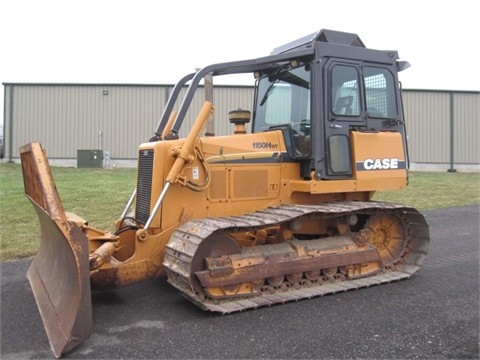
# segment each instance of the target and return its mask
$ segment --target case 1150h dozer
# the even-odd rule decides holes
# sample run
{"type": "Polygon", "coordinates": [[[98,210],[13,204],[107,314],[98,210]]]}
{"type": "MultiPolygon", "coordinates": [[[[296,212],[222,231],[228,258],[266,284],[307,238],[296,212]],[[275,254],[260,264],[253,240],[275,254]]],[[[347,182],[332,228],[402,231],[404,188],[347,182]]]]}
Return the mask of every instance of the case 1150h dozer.
{"type": "Polygon", "coordinates": [[[415,209],[404,205],[371,201],[375,190],[402,189],[407,185],[408,154],[398,72],[410,65],[399,60],[397,52],[368,49],[356,34],[322,30],[276,49],[267,57],[211,65],[186,76],[173,88],[153,138],[139,146],[137,186],[111,233],[95,229],[77,215],[65,212],[56,190],[45,153],[37,142],[20,148],[26,193],[38,215],[41,226],[41,243],[28,274],[52,349],[57,358],[83,341],[92,333],[91,289],[122,285],[162,275],[189,300],[202,309],[220,313],[228,313],[385,283],[410,277],[422,265],[428,249],[429,231],[424,217],[415,209]],[[256,80],[252,112],[239,109],[228,113],[233,135],[214,136],[211,121],[214,76],[252,72],[256,80]],[[186,137],[180,139],[179,132],[202,80],[205,101],[186,137]],[[251,131],[246,131],[246,124],[251,120],[251,131]]]}

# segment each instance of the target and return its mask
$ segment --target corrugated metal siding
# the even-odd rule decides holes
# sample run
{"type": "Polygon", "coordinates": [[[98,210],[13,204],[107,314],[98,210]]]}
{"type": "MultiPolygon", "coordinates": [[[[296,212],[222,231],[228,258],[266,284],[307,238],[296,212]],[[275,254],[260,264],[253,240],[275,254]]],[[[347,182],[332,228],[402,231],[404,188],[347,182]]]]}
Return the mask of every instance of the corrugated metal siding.
{"type": "Polygon", "coordinates": [[[455,163],[472,164],[480,164],[480,94],[453,94],[454,100],[454,111],[453,113],[455,121],[454,134],[454,159],[455,163]]]}
{"type": "Polygon", "coordinates": [[[408,142],[410,158],[410,162],[421,163],[449,163],[450,143],[449,131],[450,123],[450,117],[449,94],[447,93],[416,91],[404,91],[403,95],[405,116],[408,136],[408,142]]]}
{"type": "MultiPolygon", "coordinates": [[[[117,159],[130,158],[135,158],[138,145],[152,137],[165,104],[167,87],[125,87],[107,86],[99,90],[102,95],[98,95],[102,101],[97,112],[100,116],[92,126],[99,128],[91,133],[95,136],[98,132],[102,129],[103,149],[110,150],[110,156],[117,159]],[[108,95],[103,95],[103,91],[108,91],[108,95]]],[[[97,138],[93,137],[94,145],[98,143],[97,138]]]]}
{"type": "MultiPolygon", "coordinates": [[[[74,86],[54,85],[34,86],[15,86],[13,133],[12,143],[14,151],[24,144],[33,140],[40,141],[51,158],[76,158],[78,149],[98,149],[101,144],[104,150],[109,150],[111,158],[135,158],[137,146],[152,136],[165,104],[167,87],[119,86],[74,86]]],[[[15,152],[14,157],[19,155],[15,152]]]]}
{"type": "MultiPolygon", "coordinates": [[[[96,149],[100,147],[110,151],[110,157],[114,159],[135,159],[137,146],[152,137],[155,130],[172,87],[167,85],[163,86],[71,85],[14,85],[13,135],[12,142],[14,159],[18,157],[18,147],[33,140],[41,142],[51,158],[76,158],[78,149],[96,149]]],[[[228,122],[228,111],[240,108],[252,111],[253,87],[231,87],[223,86],[214,88],[215,122],[215,132],[217,136],[233,133],[233,125],[228,122]]],[[[193,123],[204,101],[203,88],[199,88],[192,102],[194,106],[189,110],[180,130],[180,136],[185,136],[193,123]]],[[[187,89],[183,89],[175,107],[178,111],[187,89]]]]}
{"type": "Polygon", "coordinates": [[[454,163],[467,164],[480,164],[480,147],[477,142],[480,137],[480,93],[437,91],[422,90],[422,91],[407,90],[403,92],[405,116],[409,138],[410,161],[416,163],[451,163],[451,141],[453,140],[453,147],[454,163]],[[453,115],[453,138],[451,130],[452,124],[450,119],[453,115]],[[451,96],[453,96],[453,113],[451,109],[451,96]]]}
{"type": "MultiPolygon", "coordinates": [[[[103,150],[110,150],[111,159],[136,159],[138,145],[148,140],[154,133],[171,89],[172,85],[102,85],[80,84],[4,84],[5,148],[7,158],[19,159],[18,148],[29,141],[40,141],[52,159],[76,158],[78,149],[98,149],[100,133],[103,150]]],[[[480,136],[480,93],[418,90],[404,90],[404,106],[409,142],[410,159],[412,163],[449,164],[451,160],[451,121],[450,98],[454,100],[454,162],[465,164],[480,164],[480,149],[478,143],[480,136]]],[[[240,108],[252,111],[253,88],[241,86],[214,86],[215,124],[215,134],[219,136],[233,134],[233,125],[228,122],[228,112],[240,108]]],[[[203,88],[194,96],[193,103],[180,130],[180,136],[185,136],[203,104],[203,88]]],[[[175,107],[178,111],[186,92],[184,88],[175,107]]]]}

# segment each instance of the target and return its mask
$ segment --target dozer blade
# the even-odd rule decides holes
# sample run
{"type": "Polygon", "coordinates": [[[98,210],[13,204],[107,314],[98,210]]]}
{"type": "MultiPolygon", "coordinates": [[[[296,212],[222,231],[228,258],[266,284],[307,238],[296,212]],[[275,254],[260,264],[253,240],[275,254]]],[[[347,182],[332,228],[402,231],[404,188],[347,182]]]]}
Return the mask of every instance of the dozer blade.
{"type": "Polygon", "coordinates": [[[53,179],[46,155],[38,143],[31,143],[20,149],[25,189],[25,193],[33,205],[37,213],[41,228],[41,240],[39,249],[28,271],[27,276],[30,282],[52,350],[57,358],[75,347],[90,336],[93,328],[88,256],[88,239],[78,226],[68,221],[56,188],[53,179]]]}

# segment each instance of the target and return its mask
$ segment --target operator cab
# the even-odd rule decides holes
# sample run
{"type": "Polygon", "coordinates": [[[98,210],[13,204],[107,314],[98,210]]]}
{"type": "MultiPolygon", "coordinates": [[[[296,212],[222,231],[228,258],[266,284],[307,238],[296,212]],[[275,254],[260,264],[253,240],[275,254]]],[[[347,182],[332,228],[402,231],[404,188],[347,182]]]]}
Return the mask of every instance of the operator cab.
{"type": "Polygon", "coordinates": [[[397,62],[398,54],[394,51],[367,50],[357,35],[323,30],[318,33],[276,49],[273,53],[294,54],[303,48],[314,49],[309,57],[295,58],[257,75],[252,131],[256,132],[282,130],[287,150],[287,157],[300,163],[302,177],[320,179],[347,179],[353,177],[351,131],[369,132],[390,131],[400,132],[405,140],[400,89],[397,72],[407,67],[407,63],[397,62]]]}

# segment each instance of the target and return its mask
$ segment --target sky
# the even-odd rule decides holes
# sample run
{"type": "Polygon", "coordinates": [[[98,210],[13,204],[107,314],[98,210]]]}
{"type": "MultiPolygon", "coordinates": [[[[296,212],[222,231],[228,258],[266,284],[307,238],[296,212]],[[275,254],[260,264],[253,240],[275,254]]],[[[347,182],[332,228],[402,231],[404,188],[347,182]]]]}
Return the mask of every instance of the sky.
{"type": "MultiPolygon", "coordinates": [[[[367,47],[384,50],[398,50],[401,60],[409,61],[412,67],[399,74],[404,89],[464,90],[480,91],[480,63],[477,57],[480,34],[480,13],[474,0],[461,0],[436,2],[413,0],[392,1],[384,0],[299,0],[293,1],[273,0],[0,0],[0,83],[107,83],[138,84],[174,84],[184,75],[202,67],[215,63],[255,58],[268,55],[276,47],[322,29],[357,33],[367,47]]],[[[221,80],[222,84],[250,84],[252,78],[243,76],[221,80]]],[[[4,87],[1,86],[0,117],[3,112],[4,87]]]]}

